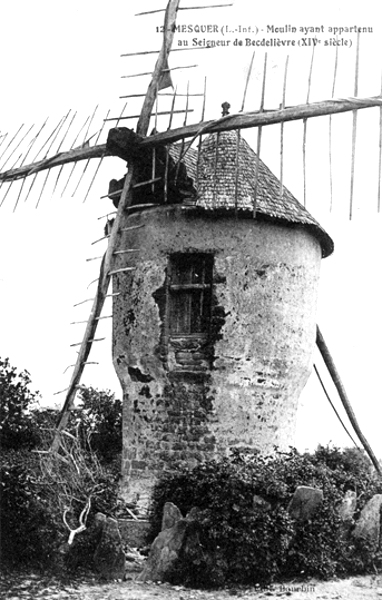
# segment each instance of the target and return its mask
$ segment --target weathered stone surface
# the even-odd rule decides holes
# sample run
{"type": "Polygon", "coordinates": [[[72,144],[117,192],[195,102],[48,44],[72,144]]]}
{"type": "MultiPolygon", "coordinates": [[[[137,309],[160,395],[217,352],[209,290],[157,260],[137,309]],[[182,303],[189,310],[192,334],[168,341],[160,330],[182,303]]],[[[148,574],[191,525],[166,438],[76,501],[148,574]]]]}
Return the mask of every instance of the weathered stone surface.
{"type": "Polygon", "coordinates": [[[126,567],[126,578],[129,574],[133,575],[141,572],[144,566],[146,558],[143,554],[136,550],[130,549],[127,552],[125,547],[126,567]]]}
{"type": "Polygon", "coordinates": [[[101,531],[105,525],[107,519],[105,514],[100,512],[97,512],[95,516],[92,527],[96,530],[100,530],[101,531]]]}
{"type": "Polygon", "coordinates": [[[182,547],[186,533],[188,522],[185,518],[176,523],[173,527],[161,531],[153,543],[145,566],[142,573],[136,578],[141,581],[167,581],[171,572],[175,565],[182,547]]]}
{"type": "Polygon", "coordinates": [[[69,544],[67,540],[59,546],[58,551],[57,564],[58,568],[64,568],[64,563],[60,561],[68,561],[71,569],[76,569],[79,565],[81,561],[81,557],[78,551],[78,545],[83,537],[87,537],[87,543],[91,548],[90,552],[94,552],[99,543],[104,525],[106,521],[106,515],[99,512],[95,516],[91,523],[87,527],[85,532],[74,537],[74,544],[69,544]]]}
{"type": "Polygon", "coordinates": [[[101,519],[102,525],[102,531],[99,544],[94,554],[94,563],[95,567],[102,577],[108,580],[119,579],[123,579],[125,574],[125,566],[126,560],[122,545],[122,541],[118,526],[118,522],[108,516],[105,520],[101,519]]]}
{"type": "Polygon", "coordinates": [[[353,519],[356,508],[356,503],[357,499],[356,492],[349,489],[345,494],[341,504],[338,511],[341,518],[344,522],[352,521],[353,519]]]}
{"type": "Polygon", "coordinates": [[[267,511],[271,509],[271,504],[265,500],[265,499],[260,496],[256,494],[254,494],[253,499],[253,508],[261,509],[262,510],[267,511]]]}
{"type": "Polygon", "coordinates": [[[360,516],[353,533],[354,537],[363,539],[371,543],[375,550],[378,547],[380,538],[380,524],[381,518],[382,494],[376,494],[370,499],[361,512],[360,516]]]}
{"type": "Polygon", "coordinates": [[[323,491],[309,486],[298,486],[295,491],[291,501],[288,507],[288,511],[292,518],[296,519],[298,521],[305,521],[311,519],[321,505],[323,500],[323,491]]]}
{"type": "Polygon", "coordinates": [[[166,502],[163,509],[163,513],[161,527],[161,531],[168,529],[174,526],[177,522],[183,518],[183,516],[181,512],[177,506],[171,502],[166,502]]]}
{"type": "Polygon", "coordinates": [[[146,539],[149,529],[149,521],[144,519],[140,519],[136,520],[132,519],[118,519],[118,525],[121,536],[123,542],[127,544],[132,548],[143,548],[146,544],[146,539]]]}
{"type": "Polygon", "coordinates": [[[139,253],[119,255],[117,268],[134,267],[134,271],[119,274],[113,279],[115,290],[113,348],[114,362],[124,391],[122,476],[128,498],[145,489],[151,490],[156,478],[175,461],[185,461],[191,466],[206,459],[226,455],[228,449],[239,444],[271,453],[275,445],[286,451],[293,440],[299,395],[311,370],[311,355],[315,341],[317,287],[322,250],[316,240],[303,228],[284,227],[260,220],[229,218],[189,212],[172,204],[129,216],[129,225],[140,227],[129,232],[128,240],[121,239],[121,248],[144,248],[145,261],[140,261],[139,253]],[[169,324],[169,304],[167,291],[170,256],[191,252],[214,257],[211,314],[211,333],[207,340],[165,335],[169,324]],[[135,369],[133,379],[129,373],[129,367],[135,369]]]}
{"type": "Polygon", "coordinates": [[[198,517],[202,511],[201,510],[199,507],[192,507],[188,513],[187,512],[186,518],[188,521],[197,520],[198,517]]]}
{"type": "Polygon", "coordinates": [[[208,548],[208,542],[204,534],[203,528],[198,518],[204,511],[194,506],[189,512],[186,518],[178,521],[172,528],[163,530],[154,541],[151,547],[150,553],[143,571],[136,579],[140,581],[156,581],[169,582],[174,584],[181,583],[181,574],[182,566],[187,565],[192,561],[194,568],[188,574],[192,577],[188,584],[193,585],[192,581],[199,586],[208,581],[208,585],[222,585],[224,581],[224,571],[221,560],[217,560],[215,549],[208,548]]]}

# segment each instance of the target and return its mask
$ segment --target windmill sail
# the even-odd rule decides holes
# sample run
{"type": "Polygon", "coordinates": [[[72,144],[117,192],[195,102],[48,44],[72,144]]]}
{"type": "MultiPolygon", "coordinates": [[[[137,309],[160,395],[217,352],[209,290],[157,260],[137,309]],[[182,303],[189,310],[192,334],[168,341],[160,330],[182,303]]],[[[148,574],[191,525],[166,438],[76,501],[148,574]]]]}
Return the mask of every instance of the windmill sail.
{"type": "MultiPolygon", "coordinates": [[[[261,127],[293,121],[303,120],[312,118],[356,111],[369,108],[382,107],[382,95],[363,98],[348,97],[350,98],[329,99],[314,103],[298,105],[277,110],[253,111],[227,115],[219,119],[195,123],[153,135],[136,141],[137,145],[147,148],[173,143],[188,138],[195,138],[202,134],[240,129],[247,129],[255,127],[261,127]]],[[[8,182],[24,178],[35,173],[70,163],[108,156],[119,155],[104,144],[89,146],[85,144],[79,147],[55,155],[27,165],[6,170],[0,173],[0,181],[8,182]]]]}

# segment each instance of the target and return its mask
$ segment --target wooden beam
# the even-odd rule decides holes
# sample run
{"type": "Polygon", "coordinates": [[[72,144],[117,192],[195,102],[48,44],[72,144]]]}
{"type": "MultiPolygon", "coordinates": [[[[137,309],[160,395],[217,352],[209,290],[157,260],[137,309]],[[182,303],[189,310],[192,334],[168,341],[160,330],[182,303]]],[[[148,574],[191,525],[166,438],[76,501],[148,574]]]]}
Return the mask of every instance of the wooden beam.
{"type": "Polygon", "coordinates": [[[49,158],[27,165],[15,169],[11,169],[0,174],[0,181],[10,181],[27,177],[33,169],[33,174],[51,168],[69,163],[95,158],[100,158],[103,156],[111,156],[110,152],[106,149],[106,144],[102,144],[91,147],[81,147],[61,153],[49,158]]]}
{"type": "MultiPolygon", "coordinates": [[[[68,391],[57,423],[55,435],[51,447],[52,452],[58,452],[60,445],[60,432],[66,428],[69,419],[70,411],[74,401],[84,368],[84,364],[87,360],[92,346],[91,341],[95,335],[99,318],[106,298],[108,294],[108,289],[113,272],[114,254],[120,243],[120,232],[129,230],[135,227],[124,227],[127,215],[127,210],[133,201],[133,191],[132,187],[135,182],[135,166],[133,160],[126,175],[119,203],[117,212],[111,232],[108,247],[102,260],[96,295],[88,321],[83,339],[80,348],[68,391]]],[[[146,136],[152,110],[158,88],[162,89],[168,79],[164,81],[161,75],[162,70],[167,64],[167,56],[170,49],[174,33],[172,25],[175,24],[176,16],[179,0],[169,0],[166,12],[164,27],[165,32],[162,47],[145,100],[137,127],[138,135],[146,136]]]]}
{"type": "Polygon", "coordinates": [[[361,430],[340,377],[339,373],[321,332],[317,325],[316,336],[316,343],[319,350],[339,395],[342,403],[348,416],[353,428],[364,448],[379,475],[382,476],[382,468],[380,463],[373,452],[370,445],[361,430]]]}
{"type": "Polygon", "coordinates": [[[198,135],[232,130],[271,125],[273,124],[340,113],[369,108],[382,106],[382,95],[372,97],[362,98],[333,99],[307,104],[298,105],[281,109],[248,112],[229,115],[218,119],[186,126],[153,135],[144,139],[139,143],[143,147],[150,147],[162,144],[173,143],[187,137],[197,137],[198,135]]]}
{"type": "Polygon", "coordinates": [[[140,117],[137,126],[137,131],[138,135],[146,135],[155,101],[158,91],[166,88],[172,85],[170,72],[164,72],[165,69],[168,69],[168,57],[173,41],[175,29],[177,11],[179,6],[179,0],[169,0],[166,10],[164,22],[164,33],[162,46],[156,63],[151,82],[150,82],[142,108],[140,117]]]}
{"type": "MultiPolygon", "coordinates": [[[[229,115],[218,119],[197,123],[145,137],[140,139],[136,144],[136,148],[146,148],[173,143],[185,138],[196,137],[202,134],[263,126],[292,121],[329,115],[375,107],[382,107],[382,95],[372,97],[362,98],[331,99],[309,104],[305,104],[273,110],[255,111],[229,115]]],[[[116,156],[107,146],[103,144],[98,146],[76,148],[44,160],[0,173],[0,181],[10,181],[28,176],[29,172],[33,169],[33,173],[57,166],[91,158],[100,158],[104,156],[116,156]]]]}

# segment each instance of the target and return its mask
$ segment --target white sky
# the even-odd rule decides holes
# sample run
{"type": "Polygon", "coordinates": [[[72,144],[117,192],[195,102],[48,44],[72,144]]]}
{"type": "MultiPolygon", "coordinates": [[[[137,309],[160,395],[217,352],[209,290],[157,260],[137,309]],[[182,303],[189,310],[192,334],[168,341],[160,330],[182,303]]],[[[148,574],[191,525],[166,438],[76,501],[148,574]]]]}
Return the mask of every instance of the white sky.
{"type": "MultiPolygon", "coordinates": [[[[86,286],[98,276],[98,261],[86,262],[86,258],[102,254],[106,246],[90,244],[103,235],[103,221],[97,219],[113,208],[109,200],[99,198],[107,192],[109,179],[124,175],[124,163],[110,158],[104,163],[86,203],[82,202],[96,164],[91,163],[75,195],[71,197],[85,165],[78,165],[65,194],[61,197],[62,185],[69,175],[69,166],[63,171],[61,183],[53,195],[53,187],[57,174],[52,171],[37,211],[35,206],[45,175],[40,173],[28,202],[22,197],[16,212],[12,212],[21,183],[13,185],[0,211],[0,357],[8,356],[16,367],[30,370],[34,388],[40,390],[46,403],[59,402],[64,398],[52,394],[69,386],[70,370],[63,374],[64,369],[75,362],[76,352],[70,345],[81,340],[84,325],[68,325],[72,321],[86,320],[91,303],[73,309],[75,303],[92,296],[96,285],[86,286]]],[[[120,95],[145,91],[150,78],[120,79],[124,75],[153,70],[156,56],[120,58],[121,53],[160,48],[161,36],[155,29],[162,24],[162,14],[135,18],[133,13],[157,8],[166,2],[113,0],[106,3],[87,0],[68,0],[64,4],[42,0],[3,0],[0,45],[2,88],[0,99],[0,132],[14,134],[21,123],[39,126],[49,114],[51,129],[70,108],[79,112],[76,130],[98,103],[97,116],[88,134],[96,133],[109,107],[111,117],[120,114],[123,104],[120,95]]],[[[382,457],[382,440],[378,432],[382,415],[379,380],[382,329],[380,276],[382,252],[381,217],[376,211],[378,174],[379,109],[360,110],[358,120],[353,221],[348,221],[352,114],[333,116],[333,210],[330,214],[328,117],[309,121],[307,137],[307,206],[333,236],[336,246],[334,255],[323,261],[318,321],[336,362],[358,418],[377,455],[382,457]]],[[[377,3],[350,4],[337,0],[315,4],[303,2],[270,2],[260,5],[244,0],[236,0],[234,8],[180,12],[178,23],[228,25],[230,30],[245,27],[325,26],[319,39],[331,39],[327,27],[372,26],[374,33],[361,35],[359,96],[379,95],[381,83],[381,36],[377,3]]],[[[175,40],[210,39],[231,40],[231,48],[172,53],[170,66],[198,64],[198,68],[173,71],[178,90],[184,93],[189,78],[191,92],[201,92],[207,75],[206,118],[218,118],[222,101],[230,101],[233,113],[241,109],[245,80],[253,48],[232,46],[235,37],[257,39],[253,33],[224,34],[215,36],[204,34],[177,34],[175,40]]],[[[304,391],[299,419],[297,443],[301,449],[323,443],[350,444],[313,377],[304,391]]],[[[303,200],[302,153],[302,122],[285,125],[284,182],[298,199],[303,200]]],[[[120,392],[111,361],[110,320],[101,321],[99,335],[107,337],[90,356],[101,364],[86,368],[84,383],[120,392]]],[[[290,52],[286,98],[286,105],[306,102],[311,48],[295,47],[290,52]]],[[[315,49],[310,102],[331,97],[335,49],[321,45],[315,49]]],[[[268,50],[268,63],[265,108],[278,108],[281,102],[286,48],[272,48],[268,50]]],[[[336,98],[354,95],[355,34],[343,34],[353,45],[339,49],[336,98]]],[[[261,157],[278,176],[280,163],[280,126],[264,128],[261,157]]],[[[259,107],[265,49],[257,48],[245,107],[248,111],[259,107]]],[[[193,99],[189,122],[198,122],[201,112],[200,99],[193,99]]],[[[138,114],[142,99],[129,101],[125,114],[138,114]]],[[[274,38],[297,40],[305,36],[279,34],[265,35],[274,38]]],[[[248,132],[247,138],[256,149],[256,133],[248,132]]],[[[158,129],[167,129],[168,120],[158,121],[158,129]]],[[[192,6],[191,0],[185,0],[180,6],[192,6]]],[[[183,115],[173,125],[182,124],[183,115]]]]}

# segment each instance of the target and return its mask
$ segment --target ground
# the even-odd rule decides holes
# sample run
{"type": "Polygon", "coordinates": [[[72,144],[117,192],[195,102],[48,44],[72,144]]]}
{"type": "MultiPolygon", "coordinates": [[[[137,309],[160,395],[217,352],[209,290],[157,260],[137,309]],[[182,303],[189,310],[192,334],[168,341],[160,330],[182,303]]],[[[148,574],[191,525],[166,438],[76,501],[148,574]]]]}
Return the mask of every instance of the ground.
{"type": "Polygon", "coordinates": [[[276,584],[268,588],[238,588],[214,591],[195,590],[167,584],[139,583],[133,580],[122,582],[101,582],[97,579],[88,577],[65,582],[55,577],[45,577],[35,573],[17,573],[13,572],[0,575],[0,597],[4,600],[143,600],[227,600],[234,598],[246,600],[261,600],[281,598],[296,600],[367,600],[382,598],[382,576],[378,575],[348,578],[341,580],[334,580],[326,582],[314,580],[302,582],[287,582],[283,584],[276,584]]]}

